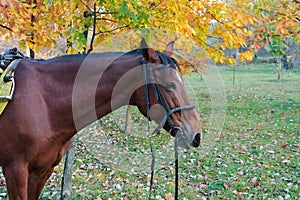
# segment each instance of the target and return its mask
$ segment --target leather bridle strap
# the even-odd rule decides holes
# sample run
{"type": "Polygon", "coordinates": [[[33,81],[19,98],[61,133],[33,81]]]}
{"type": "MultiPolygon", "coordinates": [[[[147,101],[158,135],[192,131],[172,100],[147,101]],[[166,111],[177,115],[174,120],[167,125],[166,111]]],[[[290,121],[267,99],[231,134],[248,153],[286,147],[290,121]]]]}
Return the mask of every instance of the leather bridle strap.
{"type": "Polygon", "coordinates": [[[177,200],[178,198],[178,194],[179,186],[178,181],[179,183],[179,170],[178,155],[178,143],[176,138],[175,136],[174,143],[174,149],[175,165],[175,194],[174,199],[177,200]]]}
{"type": "Polygon", "coordinates": [[[151,137],[149,137],[150,133],[150,123],[149,106],[150,105],[149,98],[148,78],[147,71],[147,67],[146,63],[142,65],[143,69],[144,85],[145,92],[146,104],[146,108],[147,126],[147,133],[150,145],[150,149],[152,158],[151,165],[151,176],[150,181],[149,196],[149,200],[151,200],[151,196],[153,184],[154,173],[155,167],[155,155],[154,150],[152,144],[151,137]]]}
{"type": "MultiPolygon", "coordinates": [[[[173,121],[172,121],[170,116],[174,113],[179,112],[186,110],[191,110],[195,108],[195,105],[185,106],[179,107],[171,109],[168,104],[166,100],[160,91],[154,77],[153,70],[162,69],[168,66],[148,67],[146,62],[143,60],[141,61],[143,70],[144,84],[146,102],[146,106],[147,128],[147,132],[149,141],[152,158],[151,167],[151,173],[149,193],[149,200],[151,199],[155,166],[155,155],[152,144],[151,137],[160,131],[167,121],[170,128],[170,132],[176,130],[174,142],[175,164],[175,200],[179,199],[178,198],[178,181],[179,177],[178,172],[178,138],[184,137],[184,141],[188,144],[187,139],[184,133],[180,127],[174,125],[173,121]],[[166,113],[163,118],[154,131],[150,135],[150,116],[149,111],[150,107],[149,94],[149,84],[151,84],[153,88],[154,94],[156,99],[163,108],[166,109],[166,113]],[[176,134],[180,133],[179,136],[176,134]]],[[[186,145],[189,146],[189,144],[186,145]]]]}
{"type": "MultiPolygon", "coordinates": [[[[170,110],[166,113],[161,121],[156,128],[152,133],[151,136],[156,134],[160,132],[160,131],[163,127],[167,120],[168,119],[170,119],[170,116],[174,113],[176,112],[180,112],[184,110],[191,110],[195,108],[195,106],[193,105],[189,106],[187,106],[175,108],[170,110]]],[[[175,128],[177,126],[174,126],[173,122],[170,120],[168,122],[171,128],[171,130],[175,128]]]]}

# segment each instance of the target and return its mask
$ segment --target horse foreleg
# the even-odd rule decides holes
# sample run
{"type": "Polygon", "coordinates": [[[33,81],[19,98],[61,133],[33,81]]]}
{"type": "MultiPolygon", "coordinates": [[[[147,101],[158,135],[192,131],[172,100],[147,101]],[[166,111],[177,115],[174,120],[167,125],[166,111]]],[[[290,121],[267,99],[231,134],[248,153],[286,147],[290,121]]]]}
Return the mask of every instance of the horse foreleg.
{"type": "Polygon", "coordinates": [[[18,162],[10,165],[6,166],[3,167],[3,173],[5,177],[6,181],[7,191],[8,189],[8,195],[10,200],[26,200],[27,198],[28,177],[29,172],[28,171],[28,164],[23,162],[18,162]]]}
{"type": "Polygon", "coordinates": [[[55,168],[49,168],[51,169],[41,171],[35,170],[37,171],[32,171],[29,176],[28,189],[28,200],[38,200],[41,193],[44,187],[44,186],[51,175],[54,169],[55,168]]]}

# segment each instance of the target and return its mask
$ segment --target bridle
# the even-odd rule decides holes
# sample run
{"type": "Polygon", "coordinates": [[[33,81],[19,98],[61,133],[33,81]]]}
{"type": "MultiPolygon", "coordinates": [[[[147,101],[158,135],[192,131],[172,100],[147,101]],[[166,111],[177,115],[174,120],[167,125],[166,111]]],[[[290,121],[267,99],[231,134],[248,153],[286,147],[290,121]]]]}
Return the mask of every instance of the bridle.
{"type": "Polygon", "coordinates": [[[154,151],[152,147],[151,137],[156,134],[160,132],[165,123],[167,122],[170,128],[169,132],[175,131],[174,147],[175,161],[175,200],[179,199],[178,198],[178,144],[178,140],[185,141],[187,147],[191,146],[189,145],[187,137],[181,127],[174,124],[171,118],[171,115],[177,112],[194,109],[196,107],[193,105],[183,106],[171,109],[168,103],[163,95],[159,89],[158,84],[155,79],[154,74],[154,70],[160,70],[168,68],[168,63],[164,62],[165,60],[161,59],[164,64],[159,64],[155,66],[148,66],[146,61],[143,58],[141,61],[144,80],[144,85],[146,101],[146,116],[148,120],[148,125],[147,129],[148,131],[148,135],[152,157],[151,170],[151,175],[149,193],[149,199],[151,199],[151,194],[152,190],[154,173],[155,163],[155,156],[154,151]],[[157,101],[166,111],[165,115],[161,121],[152,133],[150,133],[150,115],[149,111],[150,107],[149,96],[150,85],[152,85],[153,92],[157,101]]]}
{"type": "Polygon", "coordinates": [[[166,68],[169,67],[164,64],[159,64],[155,66],[148,66],[146,61],[142,60],[142,64],[143,72],[144,82],[146,101],[146,116],[148,120],[150,120],[149,111],[149,86],[151,83],[154,93],[155,97],[157,101],[166,111],[166,113],[161,121],[156,128],[151,134],[151,136],[157,134],[162,128],[166,122],[167,122],[170,128],[170,132],[177,129],[182,131],[181,128],[175,125],[174,124],[171,118],[172,113],[180,112],[186,110],[191,110],[195,108],[195,105],[183,106],[171,109],[165,98],[159,89],[158,84],[155,79],[153,71],[157,70],[161,70],[166,68]]]}

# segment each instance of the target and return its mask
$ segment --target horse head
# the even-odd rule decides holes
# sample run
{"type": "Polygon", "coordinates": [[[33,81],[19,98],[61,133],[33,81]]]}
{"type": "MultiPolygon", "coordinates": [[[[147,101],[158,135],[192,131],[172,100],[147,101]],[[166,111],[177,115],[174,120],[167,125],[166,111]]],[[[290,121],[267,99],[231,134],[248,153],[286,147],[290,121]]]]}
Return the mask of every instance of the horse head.
{"type": "Polygon", "coordinates": [[[174,49],[174,42],[170,42],[162,53],[149,47],[144,39],[142,39],[140,46],[143,56],[141,64],[142,63],[145,85],[137,90],[136,93],[140,98],[135,97],[135,103],[143,114],[151,120],[153,120],[159,124],[154,132],[159,132],[162,127],[178,140],[178,145],[184,148],[189,148],[190,146],[197,147],[200,145],[201,135],[201,127],[197,116],[193,106],[190,103],[181,73],[180,72],[180,67],[174,58],[171,57],[174,49]]]}

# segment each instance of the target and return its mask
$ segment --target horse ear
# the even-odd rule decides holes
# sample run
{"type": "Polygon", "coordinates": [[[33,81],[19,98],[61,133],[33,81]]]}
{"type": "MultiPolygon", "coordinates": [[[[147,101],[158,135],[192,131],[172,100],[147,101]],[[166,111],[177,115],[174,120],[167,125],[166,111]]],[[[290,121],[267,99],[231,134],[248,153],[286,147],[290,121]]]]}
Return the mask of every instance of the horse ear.
{"type": "Polygon", "coordinates": [[[148,46],[144,38],[143,37],[140,43],[140,48],[142,52],[142,54],[144,58],[147,62],[156,63],[160,61],[158,55],[155,51],[154,49],[148,47],[148,46]]]}
{"type": "Polygon", "coordinates": [[[163,53],[170,57],[171,57],[174,49],[174,45],[175,41],[172,41],[168,43],[166,47],[166,48],[163,53]]]}

